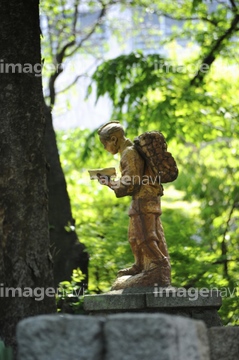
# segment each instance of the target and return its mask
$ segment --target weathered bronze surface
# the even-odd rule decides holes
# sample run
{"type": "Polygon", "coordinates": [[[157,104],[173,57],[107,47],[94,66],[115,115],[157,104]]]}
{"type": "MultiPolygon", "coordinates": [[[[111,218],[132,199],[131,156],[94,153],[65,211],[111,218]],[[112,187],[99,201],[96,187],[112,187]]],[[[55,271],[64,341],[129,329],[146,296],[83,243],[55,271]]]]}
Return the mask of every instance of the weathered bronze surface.
{"type": "Polygon", "coordinates": [[[171,281],[171,269],[168,252],[163,229],[160,219],[161,211],[160,197],[163,195],[163,189],[160,183],[160,177],[156,176],[152,169],[142,157],[132,142],[126,138],[122,127],[119,122],[110,122],[101,127],[98,131],[101,142],[106,150],[113,154],[120,153],[121,158],[120,165],[121,176],[119,180],[115,181],[108,181],[99,176],[100,183],[109,187],[115,192],[116,197],[132,196],[132,202],[128,213],[130,218],[128,236],[130,245],[136,262],[129,268],[123,269],[118,272],[118,277],[112,287],[113,290],[133,287],[150,286],[157,284],[160,286],[169,286],[171,281]]]}

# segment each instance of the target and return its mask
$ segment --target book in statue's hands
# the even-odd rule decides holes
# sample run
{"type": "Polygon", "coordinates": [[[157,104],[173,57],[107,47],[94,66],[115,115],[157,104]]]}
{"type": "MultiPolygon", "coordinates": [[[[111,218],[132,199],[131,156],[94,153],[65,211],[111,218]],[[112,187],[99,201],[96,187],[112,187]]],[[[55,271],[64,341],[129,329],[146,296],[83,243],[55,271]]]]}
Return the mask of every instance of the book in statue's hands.
{"type": "Polygon", "coordinates": [[[102,176],[110,178],[110,177],[115,176],[116,176],[116,172],[115,168],[112,167],[108,168],[96,169],[88,170],[90,177],[91,180],[96,179],[97,179],[102,176]]]}

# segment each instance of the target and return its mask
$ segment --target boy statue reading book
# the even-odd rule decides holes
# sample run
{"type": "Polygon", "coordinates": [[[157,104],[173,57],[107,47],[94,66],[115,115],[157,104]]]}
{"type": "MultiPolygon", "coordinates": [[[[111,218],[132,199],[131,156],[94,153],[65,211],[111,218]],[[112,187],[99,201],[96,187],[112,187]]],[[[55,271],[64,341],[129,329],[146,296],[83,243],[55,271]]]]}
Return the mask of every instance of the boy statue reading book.
{"type": "Polygon", "coordinates": [[[132,202],[128,213],[130,218],[128,237],[135,261],[131,267],[118,271],[118,278],[111,289],[120,289],[133,287],[152,286],[156,283],[160,286],[169,286],[171,278],[171,270],[168,252],[163,230],[160,219],[161,211],[160,198],[163,194],[163,189],[158,177],[155,176],[150,168],[141,156],[131,141],[125,137],[124,129],[118,121],[112,121],[101,127],[98,131],[101,142],[106,150],[114,155],[120,153],[121,159],[120,164],[121,178],[116,182],[108,180],[105,184],[115,192],[116,197],[132,196],[132,202]]]}

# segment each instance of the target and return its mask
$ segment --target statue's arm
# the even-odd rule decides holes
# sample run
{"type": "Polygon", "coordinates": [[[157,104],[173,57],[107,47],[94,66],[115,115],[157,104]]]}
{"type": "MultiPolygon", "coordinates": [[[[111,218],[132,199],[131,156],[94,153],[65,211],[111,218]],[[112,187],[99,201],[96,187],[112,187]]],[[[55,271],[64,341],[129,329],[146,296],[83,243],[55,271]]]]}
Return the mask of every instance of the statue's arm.
{"type": "Polygon", "coordinates": [[[138,191],[139,191],[140,186],[144,170],[144,161],[135,149],[129,147],[122,155],[120,164],[121,168],[121,178],[116,182],[114,187],[112,187],[115,193],[117,198],[125,196],[132,195],[138,191]]]}

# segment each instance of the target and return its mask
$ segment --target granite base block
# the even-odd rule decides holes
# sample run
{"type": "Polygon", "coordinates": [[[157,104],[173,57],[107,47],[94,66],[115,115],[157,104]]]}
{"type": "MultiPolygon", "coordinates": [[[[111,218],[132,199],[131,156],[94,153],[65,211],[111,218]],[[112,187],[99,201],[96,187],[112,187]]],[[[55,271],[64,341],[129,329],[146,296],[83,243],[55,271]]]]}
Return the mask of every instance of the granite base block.
{"type": "Polygon", "coordinates": [[[227,326],[225,327],[213,327],[208,330],[208,336],[210,347],[210,360],[239,360],[239,326],[227,326]]]}
{"type": "Polygon", "coordinates": [[[161,314],[133,314],[122,314],[108,315],[103,317],[97,316],[65,315],[45,315],[33,317],[23,320],[17,326],[18,360],[136,360],[140,359],[161,360],[210,360],[206,325],[202,322],[189,319],[161,314]]]}
{"type": "Polygon", "coordinates": [[[203,320],[208,328],[214,326],[221,326],[222,324],[217,311],[220,307],[222,303],[221,295],[219,291],[207,291],[203,288],[204,291],[199,290],[192,292],[192,291],[181,288],[179,293],[178,288],[164,288],[155,290],[153,287],[149,288],[136,288],[120,290],[115,290],[104,294],[94,295],[87,295],[84,299],[84,308],[87,313],[92,315],[101,314],[111,314],[129,312],[152,313],[162,313],[174,315],[178,315],[198,320],[203,320]]]}
{"type": "Polygon", "coordinates": [[[160,360],[209,360],[209,347],[206,328],[205,324],[200,321],[195,321],[176,316],[176,317],[163,314],[117,314],[108,316],[104,327],[104,331],[106,342],[106,356],[105,360],[136,360],[141,359],[160,360]]]}

